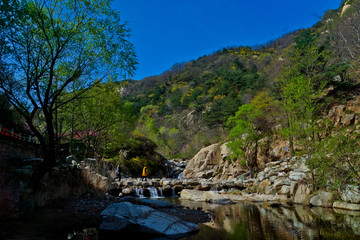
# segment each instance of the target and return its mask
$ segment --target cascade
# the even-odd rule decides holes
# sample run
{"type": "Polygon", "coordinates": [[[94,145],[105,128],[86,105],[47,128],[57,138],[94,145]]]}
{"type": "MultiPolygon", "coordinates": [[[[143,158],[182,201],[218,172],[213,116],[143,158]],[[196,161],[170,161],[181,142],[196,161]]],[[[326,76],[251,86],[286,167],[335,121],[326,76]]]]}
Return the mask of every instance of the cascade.
{"type": "Polygon", "coordinates": [[[177,197],[175,190],[175,186],[174,186],[170,189],[172,189],[172,197],[177,197]]]}
{"type": "Polygon", "coordinates": [[[135,193],[138,197],[143,198],[144,198],[143,191],[143,189],[141,188],[135,188],[135,193]]]}
{"type": "Polygon", "coordinates": [[[182,171],[178,176],[177,179],[180,180],[182,179],[183,173],[182,171]]]}
{"type": "Polygon", "coordinates": [[[158,190],[160,194],[160,196],[163,196],[163,192],[161,187],[159,187],[158,190]]]}
{"type": "Polygon", "coordinates": [[[148,189],[150,192],[150,197],[153,198],[159,198],[159,196],[156,188],[154,187],[149,187],[148,189]]]}

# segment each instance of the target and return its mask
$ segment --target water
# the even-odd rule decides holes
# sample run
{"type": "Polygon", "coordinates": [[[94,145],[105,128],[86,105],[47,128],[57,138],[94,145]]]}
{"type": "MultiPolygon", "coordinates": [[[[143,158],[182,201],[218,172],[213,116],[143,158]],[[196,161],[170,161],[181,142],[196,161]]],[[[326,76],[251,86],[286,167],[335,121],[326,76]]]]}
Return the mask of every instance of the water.
{"type": "Polygon", "coordinates": [[[337,210],[336,213],[333,209],[319,208],[311,208],[298,205],[291,207],[271,207],[267,204],[260,205],[245,203],[238,203],[234,205],[228,205],[222,206],[204,203],[186,202],[182,201],[182,204],[190,206],[194,208],[201,207],[206,211],[213,212],[213,216],[211,221],[201,225],[201,229],[198,234],[181,239],[184,240],[199,240],[203,239],[210,240],[257,239],[264,239],[295,240],[302,239],[306,240],[325,239],[360,239],[360,212],[337,210]]]}
{"type": "Polygon", "coordinates": [[[158,192],[156,188],[154,187],[150,187],[148,188],[150,192],[150,197],[153,198],[159,198],[158,192]]]}
{"type": "Polygon", "coordinates": [[[163,192],[161,188],[149,187],[145,188],[136,188],[134,189],[135,193],[136,196],[140,198],[144,198],[148,197],[153,198],[163,198],[163,192]]]}
{"type": "Polygon", "coordinates": [[[142,188],[135,188],[135,194],[140,198],[144,198],[144,192],[142,188]]]}
{"type": "MultiPolygon", "coordinates": [[[[185,237],[179,239],[184,240],[226,240],[245,239],[255,240],[259,239],[280,240],[312,240],[323,239],[327,240],[338,239],[360,239],[360,212],[337,210],[322,208],[311,208],[299,205],[288,207],[273,207],[268,204],[261,204],[239,203],[231,205],[221,205],[198,202],[180,200],[175,198],[164,199],[168,201],[195,209],[200,208],[212,215],[210,222],[200,224],[200,230],[198,233],[185,237]]],[[[114,235],[110,236],[105,236],[100,232],[92,230],[90,239],[115,239],[114,235]]],[[[68,238],[71,239],[79,239],[79,232],[76,238],[68,238]]],[[[168,239],[166,238],[154,238],[157,239],[168,239]]],[[[124,237],[123,239],[134,239],[124,237]]]]}

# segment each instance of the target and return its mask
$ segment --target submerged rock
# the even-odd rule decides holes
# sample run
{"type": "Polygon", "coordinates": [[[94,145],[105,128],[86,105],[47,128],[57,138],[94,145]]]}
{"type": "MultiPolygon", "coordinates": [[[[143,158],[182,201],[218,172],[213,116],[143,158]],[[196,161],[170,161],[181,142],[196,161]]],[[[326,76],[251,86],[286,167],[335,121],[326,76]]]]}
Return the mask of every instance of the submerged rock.
{"type": "Polygon", "coordinates": [[[100,227],[101,230],[118,231],[130,232],[139,234],[172,235],[182,235],[200,230],[197,224],[184,221],[176,217],[156,210],[147,206],[137,205],[127,202],[123,202],[121,203],[115,203],[107,207],[100,215],[104,217],[100,227]]]}

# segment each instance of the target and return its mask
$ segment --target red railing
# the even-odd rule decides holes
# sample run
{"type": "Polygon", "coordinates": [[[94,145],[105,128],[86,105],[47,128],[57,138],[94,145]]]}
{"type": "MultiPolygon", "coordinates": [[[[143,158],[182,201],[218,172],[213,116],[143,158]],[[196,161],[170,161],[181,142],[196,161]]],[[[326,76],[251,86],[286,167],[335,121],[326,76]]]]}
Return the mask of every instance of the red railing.
{"type": "Polygon", "coordinates": [[[31,135],[27,135],[20,133],[15,132],[14,129],[12,129],[10,130],[2,126],[2,124],[0,124],[0,134],[3,135],[19,140],[39,144],[39,143],[35,137],[31,135]]]}

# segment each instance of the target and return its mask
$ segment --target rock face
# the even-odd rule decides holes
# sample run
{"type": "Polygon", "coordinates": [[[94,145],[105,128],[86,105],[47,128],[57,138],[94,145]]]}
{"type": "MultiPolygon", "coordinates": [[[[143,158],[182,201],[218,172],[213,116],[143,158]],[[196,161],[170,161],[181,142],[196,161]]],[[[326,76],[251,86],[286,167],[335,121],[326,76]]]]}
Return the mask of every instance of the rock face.
{"type": "Polygon", "coordinates": [[[233,162],[229,161],[228,160],[231,154],[231,152],[224,142],[224,144],[217,143],[204,148],[199,151],[188,163],[183,173],[183,178],[186,179],[192,178],[193,179],[198,179],[203,178],[208,179],[225,180],[232,179],[237,177],[245,171],[239,167],[239,163],[237,161],[233,162]]]}
{"type": "Polygon", "coordinates": [[[216,170],[213,165],[219,165],[221,162],[221,157],[219,149],[220,144],[214,144],[200,150],[190,161],[186,167],[183,173],[183,178],[208,178],[212,177],[216,174],[216,170]]]}
{"type": "Polygon", "coordinates": [[[100,230],[121,231],[140,234],[142,233],[146,234],[165,235],[170,236],[181,235],[197,231],[199,230],[198,225],[184,221],[176,217],[157,211],[154,209],[147,206],[137,205],[127,202],[120,203],[115,203],[111,205],[102,212],[103,220],[100,226],[100,230]]]}

